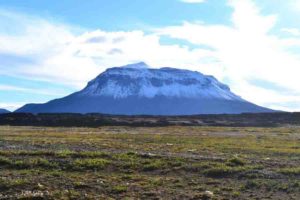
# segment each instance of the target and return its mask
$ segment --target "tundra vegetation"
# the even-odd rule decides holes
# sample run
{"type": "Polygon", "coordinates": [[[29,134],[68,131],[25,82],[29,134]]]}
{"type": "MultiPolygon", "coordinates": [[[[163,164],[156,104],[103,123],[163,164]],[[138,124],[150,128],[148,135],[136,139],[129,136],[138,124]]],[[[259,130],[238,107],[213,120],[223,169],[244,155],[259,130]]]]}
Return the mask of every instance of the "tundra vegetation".
{"type": "Polygon", "coordinates": [[[1,126],[0,131],[0,199],[296,199],[300,199],[300,128],[294,127],[262,128],[204,127],[171,126],[165,127],[135,127],[109,126],[97,128],[65,128],[19,127],[1,126]]]}

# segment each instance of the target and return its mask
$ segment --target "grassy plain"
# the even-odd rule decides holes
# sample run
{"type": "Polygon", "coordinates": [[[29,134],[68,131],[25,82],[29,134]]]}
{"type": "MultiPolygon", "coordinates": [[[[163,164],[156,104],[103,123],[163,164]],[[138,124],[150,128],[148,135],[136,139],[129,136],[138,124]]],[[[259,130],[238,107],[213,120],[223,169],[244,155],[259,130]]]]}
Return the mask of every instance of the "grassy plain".
{"type": "Polygon", "coordinates": [[[141,127],[119,127],[81,128],[59,128],[17,127],[1,126],[0,131],[0,199],[281,199],[300,199],[300,127],[270,128],[189,127],[178,126],[145,128],[141,127]]]}

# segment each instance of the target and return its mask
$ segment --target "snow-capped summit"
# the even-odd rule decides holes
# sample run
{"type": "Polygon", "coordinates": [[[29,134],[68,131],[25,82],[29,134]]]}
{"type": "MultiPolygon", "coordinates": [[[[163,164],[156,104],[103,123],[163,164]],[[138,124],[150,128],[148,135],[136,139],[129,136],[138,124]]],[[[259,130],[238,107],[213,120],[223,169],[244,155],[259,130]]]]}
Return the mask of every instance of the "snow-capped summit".
{"type": "Polygon", "coordinates": [[[213,76],[207,76],[202,74],[202,73],[172,68],[168,68],[154,69],[139,66],[148,66],[144,63],[136,63],[138,64],[127,65],[123,67],[110,68],[89,83],[87,87],[79,93],[80,95],[97,96],[103,96],[115,98],[125,98],[133,96],[149,98],[153,98],[158,96],[182,98],[213,98],[231,100],[241,100],[241,98],[232,93],[227,85],[225,85],[216,80],[213,76]]]}
{"type": "Polygon", "coordinates": [[[151,68],[143,62],[139,63],[110,68],[88,83],[84,89],[76,93],[70,95],[64,98],[51,101],[45,104],[30,104],[21,108],[16,112],[51,113],[55,112],[88,113],[122,114],[129,115],[141,114],[154,115],[180,115],[203,114],[235,113],[252,112],[270,112],[271,110],[258,106],[244,100],[232,92],[228,86],[220,82],[212,76],[208,76],[198,72],[166,67],[158,69],[151,68]]]}

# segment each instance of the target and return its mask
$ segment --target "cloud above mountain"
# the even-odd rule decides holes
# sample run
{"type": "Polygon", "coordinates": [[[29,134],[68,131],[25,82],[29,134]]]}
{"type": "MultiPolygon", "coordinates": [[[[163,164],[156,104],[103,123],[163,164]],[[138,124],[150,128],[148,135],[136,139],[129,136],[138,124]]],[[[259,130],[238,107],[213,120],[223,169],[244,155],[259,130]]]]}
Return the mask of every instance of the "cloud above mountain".
{"type": "MultiPolygon", "coordinates": [[[[80,88],[84,86],[88,80],[93,78],[108,67],[114,66],[118,66],[139,61],[144,61],[155,66],[179,66],[183,67],[187,66],[196,68],[201,65],[203,72],[208,64],[204,61],[214,57],[212,51],[200,48],[191,50],[186,46],[175,45],[164,45],[160,43],[160,37],[154,32],[147,34],[141,30],[108,32],[109,31],[95,30],[90,31],[84,30],[75,30],[71,27],[51,22],[14,13],[0,12],[2,16],[6,16],[10,21],[13,17],[12,23],[16,26],[23,27],[17,35],[12,35],[0,34],[0,52],[0,56],[5,60],[9,60],[10,67],[7,67],[7,62],[0,62],[0,74],[4,74],[12,76],[19,76],[30,79],[37,79],[51,82],[54,80],[64,84],[73,85],[80,88]]],[[[213,68],[213,64],[209,68],[213,68]]]]}
{"type": "MultiPolygon", "coordinates": [[[[234,10],[232,17],[232,26],[216,25],[210,25],[186,22],[182,25],[178,26],[169,27],[161,29],[161,34],[169,36],[173,38],[184,39],[194,44],[205,45],[209,46],[215,49],[216,57],[225,67],[225,77],[230,79],[231,87],[245,98],[258,102],[264,105],[271,105],[275,107],[274,104],[292,101],[299,101],[299,95],[300,89],[297,77],[300,71],[300,62],[299,55],[292,52],[292,48],[299,47],[300,38],[288,37],[282,38],[271,33],[277,21],[277,15],[271,15],[266,16],[260,15],[260,11],[252,1],[248,0],[240,1],[232,0],[228,3],[234,10]],[[272,82],[274,86],[273,88],[268,87],[264,84],[254,84],[253,79],[258,79],[272,82]],[[277,84],[294,92],[290,94],[283,94],[283,89],[279,90],[275,86],[277,84]]],[[[294,35],[298,32],[293,30],[294,35]]]]}

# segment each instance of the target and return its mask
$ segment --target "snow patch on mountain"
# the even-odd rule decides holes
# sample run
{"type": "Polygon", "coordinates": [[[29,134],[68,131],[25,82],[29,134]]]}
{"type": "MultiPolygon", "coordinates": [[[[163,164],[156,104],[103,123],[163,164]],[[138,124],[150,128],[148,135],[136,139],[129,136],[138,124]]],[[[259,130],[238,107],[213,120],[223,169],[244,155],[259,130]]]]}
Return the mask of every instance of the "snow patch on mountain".
{"type": "Polygon", "coordinates": [[[221,83],[212,76],[203,75],[202,73],[172,68],[151,69],[147,64],[143,63],[132,64],[121,67],[110,68],[89,83],[87,87],[80,92],[79,95],[88,96],[103,96],[112,97],[116,99],[121,98],[125,98],[130,96],[134,96],[152,98],[159,96],[163,96],[171,98],[179,98],[183,97],[188,98],[212,98],[228,100],[233,100],[244,101],[240,97],[231,92],[229,87],[221,83]]]}

